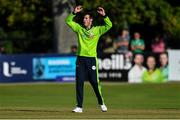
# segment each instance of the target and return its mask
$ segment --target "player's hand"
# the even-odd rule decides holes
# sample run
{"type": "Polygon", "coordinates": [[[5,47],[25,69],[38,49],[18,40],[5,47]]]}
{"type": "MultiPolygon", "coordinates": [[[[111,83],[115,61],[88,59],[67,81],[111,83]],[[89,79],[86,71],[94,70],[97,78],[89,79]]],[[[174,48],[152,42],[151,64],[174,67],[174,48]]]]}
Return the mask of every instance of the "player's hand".
{"type": "Polygon", "coordinates": [[[106,14],[104,8],[100,7],[98,7],[97,11],[100,15],[105,16],[106,14]]]}
{"type": "Polygon", "coordinates": [[[74,13],[77,13],[82,11],[83,9],[84,8],[80,5],[78,6],[76,6],[74,10],[74,13]]]}

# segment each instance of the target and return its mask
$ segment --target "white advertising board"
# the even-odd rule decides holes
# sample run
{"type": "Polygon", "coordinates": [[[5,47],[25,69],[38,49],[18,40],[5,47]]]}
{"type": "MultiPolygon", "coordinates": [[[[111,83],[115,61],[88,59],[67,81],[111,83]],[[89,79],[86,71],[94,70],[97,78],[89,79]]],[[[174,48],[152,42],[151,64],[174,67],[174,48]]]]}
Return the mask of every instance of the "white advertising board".
{"type": "Polygon", "coordinates": [[[180,50],[168,50],[169,58],[169,80],[172,81],[180,81],[180,50]]]}

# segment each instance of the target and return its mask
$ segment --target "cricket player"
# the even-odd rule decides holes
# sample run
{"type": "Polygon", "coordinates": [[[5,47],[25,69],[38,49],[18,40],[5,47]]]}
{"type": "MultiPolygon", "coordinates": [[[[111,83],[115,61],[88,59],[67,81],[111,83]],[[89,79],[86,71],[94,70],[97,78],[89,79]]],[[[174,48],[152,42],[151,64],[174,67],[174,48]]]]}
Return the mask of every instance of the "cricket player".
{"type": "Polygon", "coordinates": [[[104,102],[104,100],[102,96],[100,82],[99,84],[98,70],[97,51],[96,51],[99,38],[112,27],[112,23],[108,17],[106,15],[105,11],[102,7],[98,7],[97,11],[104,19],[105,25],[101,26],[93,26],[93,18],[91,14],[87,12],[84,16],[83,21],[83,25],[76,23],[73,19],[76,15],[77,13],[82,11],[84,7],[80,6],[76,6],[73,12],[66,19],[66,21],[67,25],[71,27],[73,31],[77,34],[78,40],[77,60],[76,63],[76,97],[77,103],[76,108],[72,111],[78,113],[82,113],[83,111],[83,94],[84,80],[88,77],[89,81],[93,88],[95,93],[102,112],[106,112],[107,108],[104,102]]]}

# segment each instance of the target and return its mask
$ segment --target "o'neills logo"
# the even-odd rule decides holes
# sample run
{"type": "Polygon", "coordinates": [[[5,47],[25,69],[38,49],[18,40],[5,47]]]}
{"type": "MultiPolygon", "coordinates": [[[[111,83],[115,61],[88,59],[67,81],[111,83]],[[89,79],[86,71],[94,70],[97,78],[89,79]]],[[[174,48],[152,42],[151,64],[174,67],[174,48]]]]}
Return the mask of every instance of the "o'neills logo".
{"type": "Polygon", "coordinates": [[[20,68],[22,67],[17,67],[15,62],[14,61],[9,63],[7,62],[3,62],[3,72],[4,76],[9,77],[13,77],[13,75],[21,75],[19,74],[23,75],[21,74],[26,75],[27,74],[27,70],[20,68]]]}
{"type": "Polygon", "coordinates": [[[129,58],[125,58],[124,55],[120,54],[114,54],[109,58],[102,58],[104,59],[100,58],[99,61],[99,70],[124,70],[122,69],[126,70],[130,69],[132,65],[131,60],[130,62],[129,58]]]}

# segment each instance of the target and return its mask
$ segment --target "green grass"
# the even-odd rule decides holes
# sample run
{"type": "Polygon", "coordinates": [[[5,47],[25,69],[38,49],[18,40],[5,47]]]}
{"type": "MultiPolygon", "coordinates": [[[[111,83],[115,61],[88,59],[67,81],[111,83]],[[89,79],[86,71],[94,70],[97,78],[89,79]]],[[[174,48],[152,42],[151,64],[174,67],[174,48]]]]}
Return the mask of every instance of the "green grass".
{"type": "Polygon", "coordinates": [[[68,119],[73,118],[77,119],[79,118],[83,119],[92,118],[112,118],[110,119],[119,118],[157,118],[180,118],[180,84],[175,83],[159,84],[137,84],[115,83],[102,83],[103,88],[102,92],[107,106],[108,106],[108,112],[102,113],[97,105],[97,101],[93,91],[89,83],[85,83],[84,104],[84,109],[83,113],[79,114],[71,112],[74,107],[75,103],[75,87],[74,83],[29,83],[25,84],[0,84],[0,118],[38,118],[44,118],[49,119],[54,118],[64,118],[68,119]]]}

